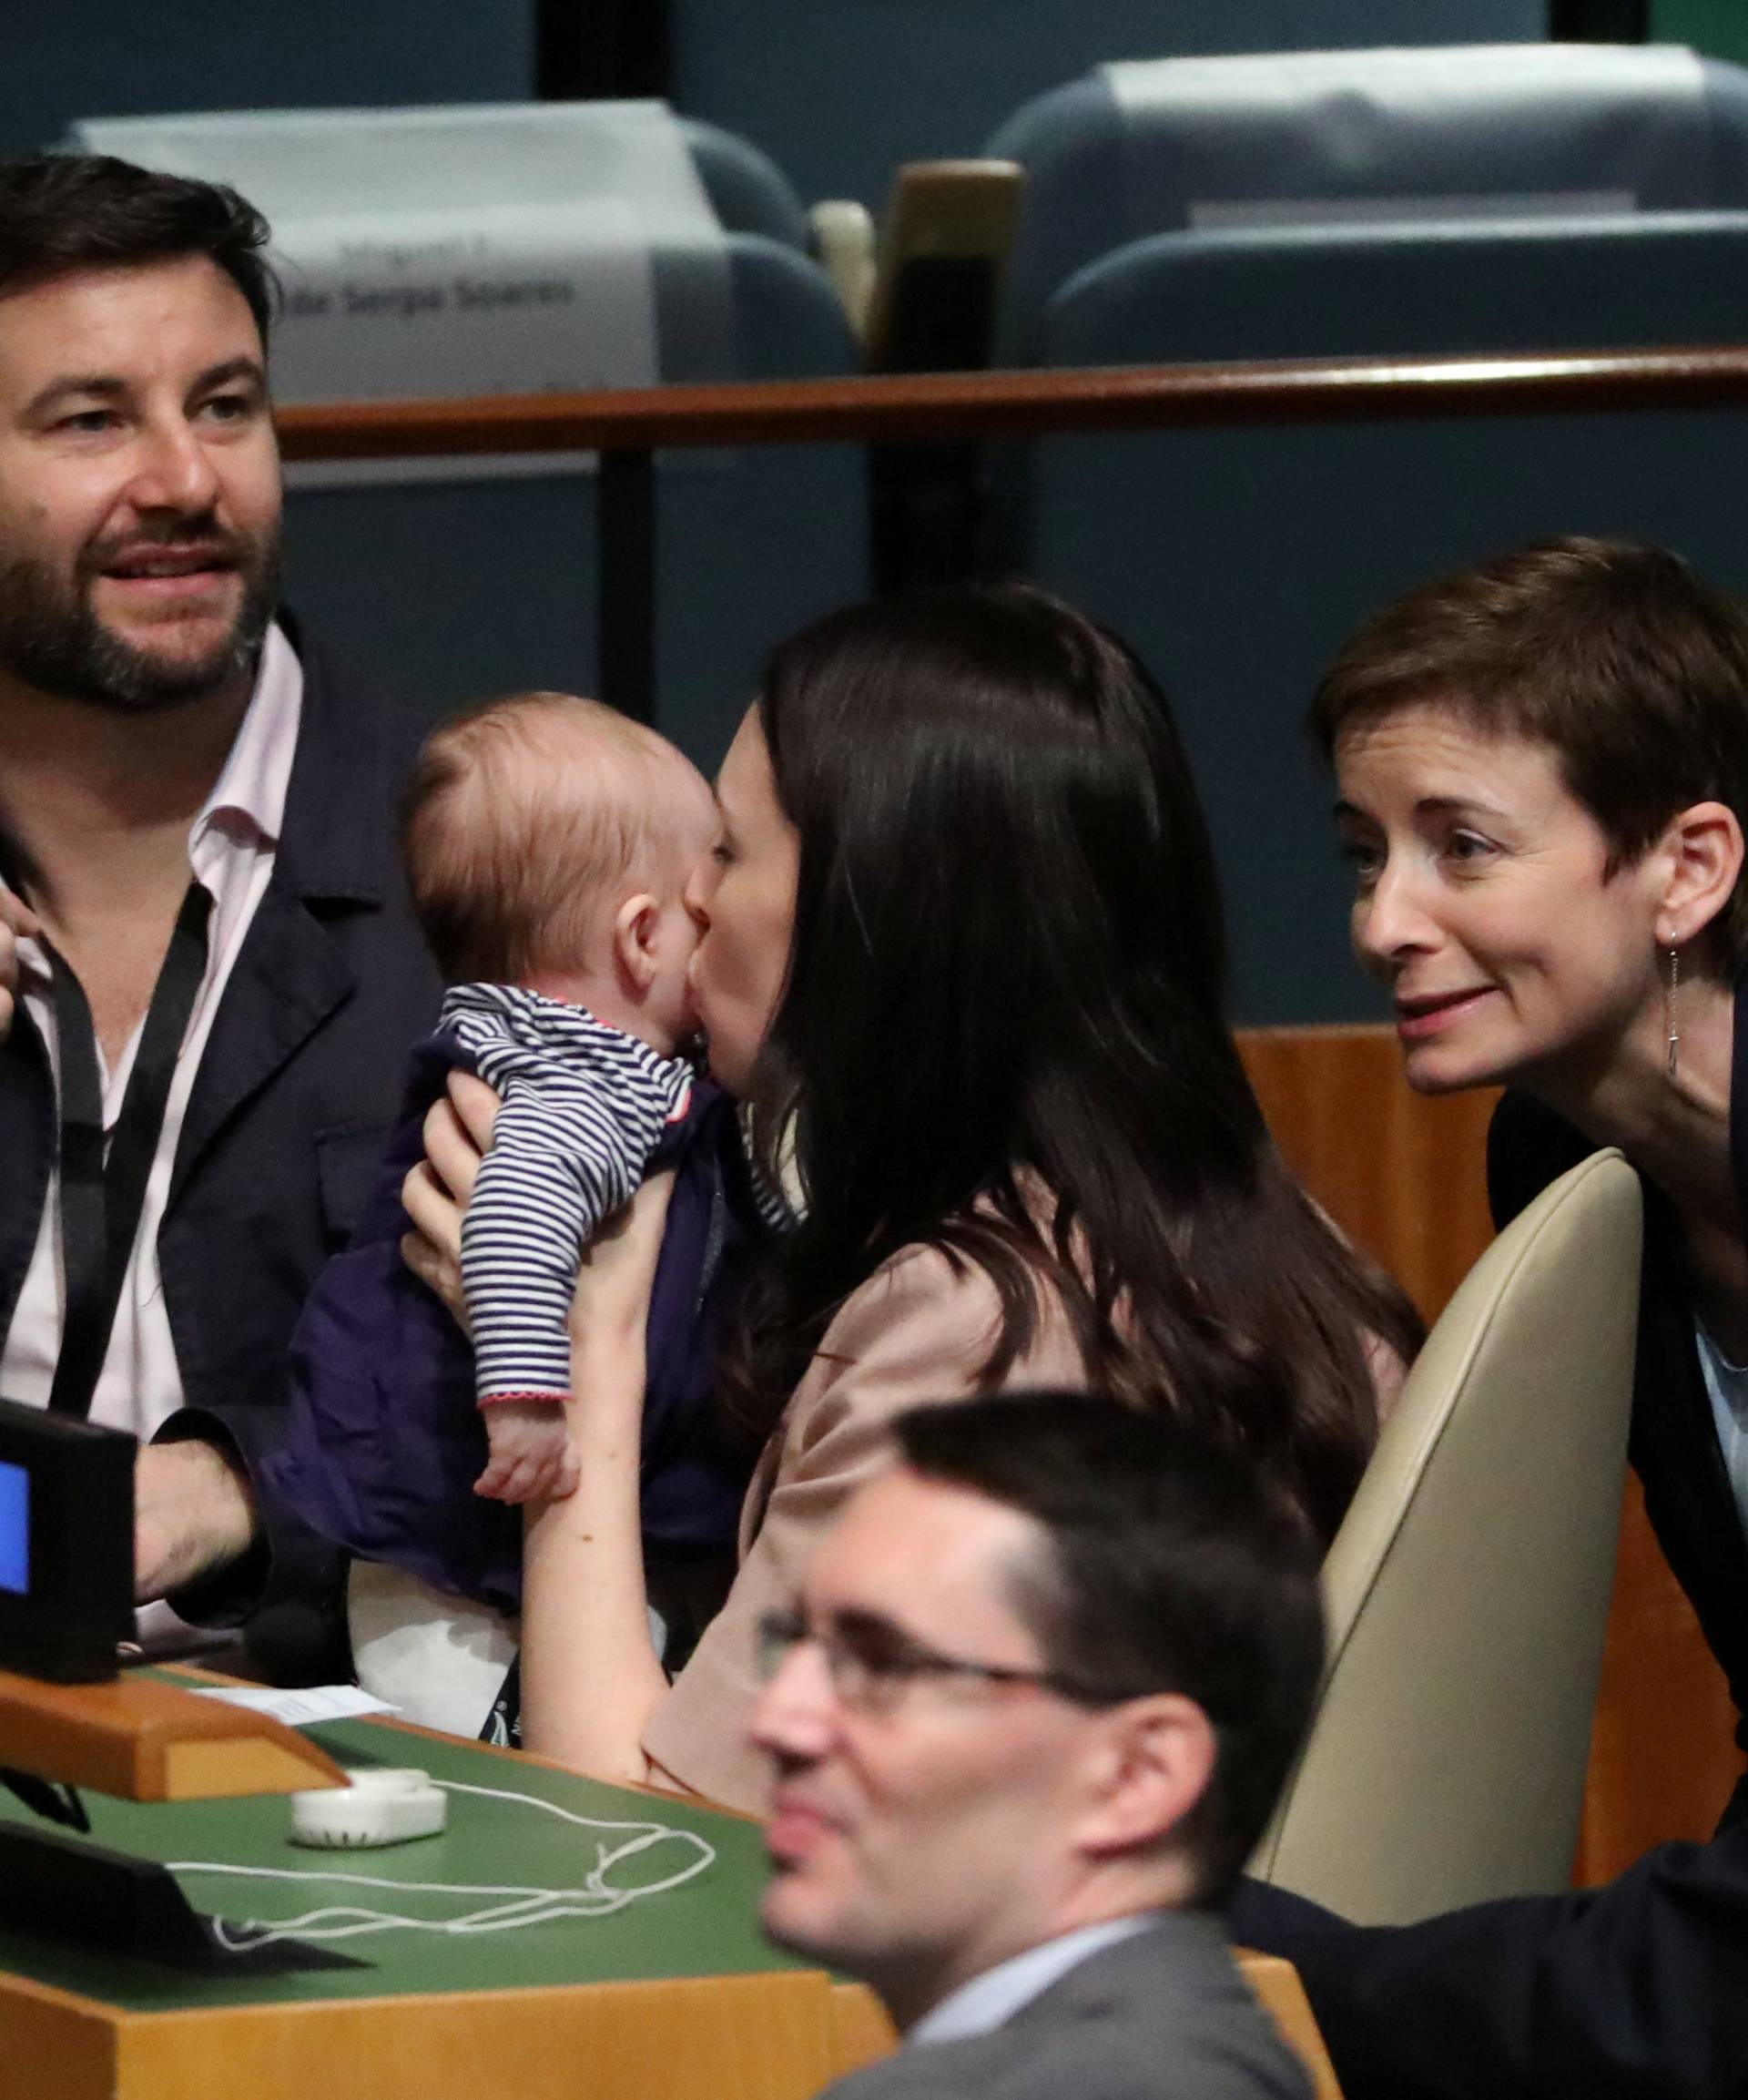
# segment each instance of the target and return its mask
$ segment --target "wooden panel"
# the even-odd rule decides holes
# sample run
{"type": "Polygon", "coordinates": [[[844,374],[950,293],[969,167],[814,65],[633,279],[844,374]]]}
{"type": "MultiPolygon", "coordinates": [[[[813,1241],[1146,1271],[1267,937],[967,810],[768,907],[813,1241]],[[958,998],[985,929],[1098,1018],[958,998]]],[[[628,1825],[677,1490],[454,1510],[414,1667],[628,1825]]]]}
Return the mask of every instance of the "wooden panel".
{"type": "Polygon", "coordinates": [[[310,2095],[342,2089],[349,2100],[469,2100],[501,2092],[523,2100],[575,2100],[579,2094],[625,2095],[653,2100],[808,2100],[837,2075],[838,1987],[820,1972],[784,1972],[748,1976],[334,2002],[228,2006],[147,2014],[125,2014],[7,1976],[0,1979],[0,2100],[186,2100],[192,2095],[247,2095],[247,2100],[309,2100],[310,2095]]]}
{"type": "Polygon", "coordinates": [[[1676,1839],[1702,1840],[1710,1835],[1743,1766],[1732,1737],[1736,1717],[1724,1676],[1703,1640],[1691,1606],[1672,1573],[1651,1530],[1636,1476],[1628,1476],[1615,1582],[1590,1755],[1584,1814],[1574,1870],[1575,1884],[1587,1887],[1611,1879],[1652,1845],[1676,1839]]]}
{"type": "MultiPolygon", "coordinates": [[[[340,2065],[348,2100],[470,2100],[499,2091],[523,2100],[574,2100],[577,2094],[631,2095],[645,2100],[808,2100],[834,2079],[889,2052],[895,2036],[884,2012],[866,1988],[804,1972],[731,1979],[287,2005],[231,2007],[147,2015],[117,2015],[66,1994],[5,1977],[0,1999],[0,2100],[185,2100],[193,2093],[247,2095],[249,2100],[300,2100],[332,2087],[340,2065]]],[[[1311,2078],[1316,2100],[1340,2100],[1339,2087],[1296,1971],[1282,1958],[1239,1951],[1238,1966],[1311,2078]]]]}
{"type": "Polygon", "coordinates": [[[1304,1988],[1294,1965],[1285,1958],[1238,1949],[1237,1962],[1250,1986],[1312,2081],[1315,2100],[1341,2100],[1340,2087],[1304,1988]]]}
{"type": "Polygon", "coordinates": [[[117,2092],[117,2039],[113,2022],[103,2008],[66,1993],[10,1976],[0,1975],[0,2100],[112,2100],[117,2092]]]}
{"type": "Polygon", "coordinates": [[[832,2075],[843,2075],[887,2053],[895,2045],[896,2035],[889,2016],[870,1990],[863,1984],[839,1983],[833,1986],[831,2004],[832,2020],[831,2037],[832,2075]]]}

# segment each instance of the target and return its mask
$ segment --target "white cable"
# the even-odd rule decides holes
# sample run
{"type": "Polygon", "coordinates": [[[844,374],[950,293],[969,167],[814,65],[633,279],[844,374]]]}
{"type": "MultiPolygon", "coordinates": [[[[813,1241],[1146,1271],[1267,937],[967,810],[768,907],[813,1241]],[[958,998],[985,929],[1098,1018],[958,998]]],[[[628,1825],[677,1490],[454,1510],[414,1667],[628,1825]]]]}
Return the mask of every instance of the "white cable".
{"type": "Polygon", "coordinates": [[[452,1781],[435,1780],[441,1789],[538,1809],[580,1829],[635,1833],[617,1846],[597,1843],[595,1863],[578,1889],[412,1882],[340,1870],[289,1869],[224,1862],[168,1862],[171,1873],[245,1877],[275,1881],[314,1881],[406,1893],[512,1899],[454,1919],[421,1918],[347,1904],[328,1905],[288,1920],[232,1922],[212,1919],[214,1936],[229,1951],[245,1951],[291,1937],[310,1941],[338,1940],[393,1929],[462,1936],[578,1918],[602,1917],[692,1881],[715,1862],[716,1850],[696,1832],[660,1823],[588,1818],[538,1797],[452,1781]],[[669,1839],[696,1848],[691,1863],[663,1880],[633,1887],[613,1887],[605,1879],[614,1866],[669,1839]]]}

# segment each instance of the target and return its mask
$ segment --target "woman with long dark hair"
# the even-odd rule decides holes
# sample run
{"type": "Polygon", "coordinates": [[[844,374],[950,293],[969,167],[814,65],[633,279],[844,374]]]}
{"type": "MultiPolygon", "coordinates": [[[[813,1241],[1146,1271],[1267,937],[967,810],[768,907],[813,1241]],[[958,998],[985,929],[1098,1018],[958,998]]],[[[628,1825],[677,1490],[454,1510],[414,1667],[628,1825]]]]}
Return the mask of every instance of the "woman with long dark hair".
{"type": "MultiPolygon", "coordinates": [[[[725,1404],[765,1444],[743,1528],[744,1562],[727,1605],[670,1689],[648,1644],[636,1551],[636,1432],[644,1311],[662,1196],[648,1190],[620,1236],[598,1246],[579,1286],[574,1415],[584,1486],[530,1525],[523,1626],[524,1741],[608,1777],[662,1773],[731,1803],[757,1800],[762,1773],[741,1727],[754,1690],[752,1626],[761,1609],[788,1602],[806,1551],[849,1487],[880,1459],[884,1422],[902,1404],[1020,1384],[1072,1384],[1171,1412],[1285,1483],[1320,1537],[1331,1535],[1373,1445],[1379,1385],[1393,1386],[1418,1333],[1406,1300],[1355,1259],[1287,1174],[1273,1147],[1225,1023],[1224,944],[1211,851],[1181,744],[1160,691],[1127,648],[1042,592],[1007,587],[933,594],[839,611],[779,648],[720,774],[723,839],[692,895],[703,933],[692,975],[716,1077],[747,1104],[756,1155],[800,1190],[799,1218],[753,1288],[724,1379],[725,1404]]],[[[472,1143],[446,1128],[433,1134],[433,1165],[464,1196],[472,1143]]],[[[435,1239],[453,1234],[453,1209],[422,1186],[409,1204],[435,1239]]]]}

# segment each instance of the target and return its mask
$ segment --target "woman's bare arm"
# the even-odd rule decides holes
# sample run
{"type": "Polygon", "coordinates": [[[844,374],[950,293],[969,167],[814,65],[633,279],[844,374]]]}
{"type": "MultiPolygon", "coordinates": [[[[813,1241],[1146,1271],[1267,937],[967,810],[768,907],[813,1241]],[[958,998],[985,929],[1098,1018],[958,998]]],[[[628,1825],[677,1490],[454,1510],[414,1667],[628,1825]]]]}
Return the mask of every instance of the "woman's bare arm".
{"type": "MultiPolygon", "coordinates": [[[[643,1728],[667,1687],[650,1639],[641,1538],[640,1463],[648,1302],[672,1186],[671,1174],[647,1182],[623,1217],[600,1233],[585,1258],[572,1317],[573,1388],[568,1420],[581,1465],[581,1484],[564,1500],[525,1506],[521,1724],[525,1747],[605,1779],[641,1781],[662,1776],[640,1748],[643,1728]]],[[[457,1073],[426,1118],[426,1158],[406,1177],[402,1198],[412,1228],[401,1243],[407,1265],[466,1323],[460,1265],[462,1220],[497,1111],[497,1095],[475,1076],[457,1073]]]]}
{"type": "Polygon", "coordinates": [[[597,1236],[584,1261],[572,1321],[573,1391],[567,1412],[582,1474],[574,1493],[560,1501],[529,1504],[525,1516],[522,1664],[522,1729],[524,1747],[606,1779],[644,1782],[659,1776],[641,1748],[645,1729],[668,1683],[650,1639],[641,1531],[640,1460],[648,1303],[674,1177],[666,1173],[645,1183],[626,1212],[597,1236]]]}

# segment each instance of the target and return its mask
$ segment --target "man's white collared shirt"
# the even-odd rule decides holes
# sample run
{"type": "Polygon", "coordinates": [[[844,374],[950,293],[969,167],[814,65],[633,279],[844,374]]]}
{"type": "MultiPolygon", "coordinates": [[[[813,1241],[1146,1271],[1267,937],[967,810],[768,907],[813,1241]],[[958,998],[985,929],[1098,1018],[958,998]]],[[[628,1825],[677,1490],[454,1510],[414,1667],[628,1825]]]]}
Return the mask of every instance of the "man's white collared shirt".
{"type": "Polygon", "coordinates": [[[993,2031],[1092,1955],[1154,1927],[1163,1913],[1148,1911],[1084,1927],[1036,1945],[971,1979],[933,2007],[906,2035],[906,2045],[930,2044],[969,2038],[993,2031]]]}

